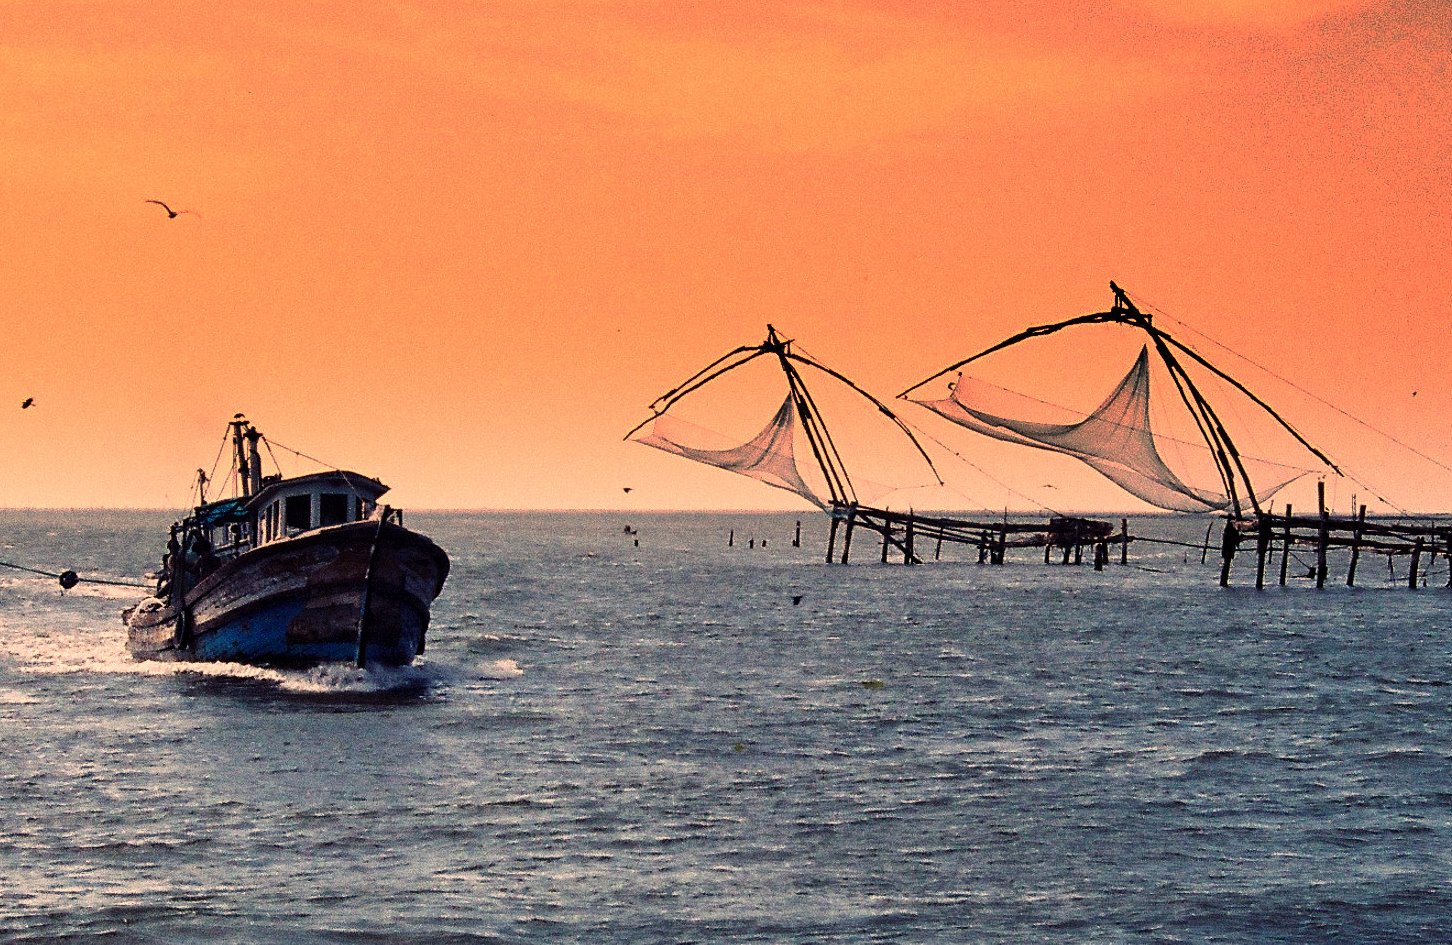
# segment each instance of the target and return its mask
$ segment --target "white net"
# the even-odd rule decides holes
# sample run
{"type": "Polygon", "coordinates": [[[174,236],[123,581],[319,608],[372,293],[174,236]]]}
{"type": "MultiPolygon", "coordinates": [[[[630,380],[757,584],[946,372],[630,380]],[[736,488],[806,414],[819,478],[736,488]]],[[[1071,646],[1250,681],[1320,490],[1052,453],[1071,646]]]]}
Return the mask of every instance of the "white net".
{"type": "Polygon", "coordinates": [[[947,399],[918,402],[958,425],[1000,440],[1067,454],[1081,460],[1131,494],[1156,507],[1172,511],[1201,512],[1225,509],[1229,499],[1222,493],[1191,487],[1167,466],[1156,447],[1150,424],[1150,373],[1147,347],[1142,349],[1132,368],[1103,402],[1088,415],[1067,423],[1050,423],[1011,419],[995,412],[996,389],[967,377],[960,378],[947,399]]]}
{"type": "Polygon", "coordinates": [[[665,414],[654,417],[649,432],[633,437],[638,442],[683,457],[731,471],[799,495],[823,509],[828,507],[804,481],[796,461],[795,444],[798,422],[795,406],[789,393],[767,426],[745,443],[712,448],[719,444],[707,444],[712,434],[665,414]]]}

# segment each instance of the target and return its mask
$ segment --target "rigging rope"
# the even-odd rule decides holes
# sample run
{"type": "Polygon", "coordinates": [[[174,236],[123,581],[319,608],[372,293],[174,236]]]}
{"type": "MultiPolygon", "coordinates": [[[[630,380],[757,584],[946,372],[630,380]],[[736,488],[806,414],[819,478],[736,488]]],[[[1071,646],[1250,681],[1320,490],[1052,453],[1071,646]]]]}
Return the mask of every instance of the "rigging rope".
{"type": "MultiPolygon", "coordinates": [[[[1041,511],[1057,516],[1064,514],[1047,506],[1035,499],[1022,493],[993,476],[981,467],[971,461],[929,432],[921,428],[904,417],[903,422],[917,432],[1010,494],[1026,501],[1041,511]]],[[[945,484],[945,487],[951,489],[971,501],[978,501],[975,497],[967,495],[945,484]]]]}

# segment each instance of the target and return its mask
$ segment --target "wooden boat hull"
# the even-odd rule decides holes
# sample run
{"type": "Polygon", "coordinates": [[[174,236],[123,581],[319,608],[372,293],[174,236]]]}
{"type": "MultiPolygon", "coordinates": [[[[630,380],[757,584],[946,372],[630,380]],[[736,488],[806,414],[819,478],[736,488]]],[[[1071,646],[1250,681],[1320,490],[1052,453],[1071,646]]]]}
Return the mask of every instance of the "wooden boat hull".
{"type": "Polygon", "coordinates": [[[127,613],[128,651],[138,659],[239,662],[283,666],[304,666],[333,662],[353,663],[362,660],[388,665],[407,665],[424,649],[431,604],[442,588],[449,569],[448,556],[427,538],[395,524],[361,521],[325,528],[260,546],[222,564],[185,594],[184,606],[150,599],[127,613]]]}

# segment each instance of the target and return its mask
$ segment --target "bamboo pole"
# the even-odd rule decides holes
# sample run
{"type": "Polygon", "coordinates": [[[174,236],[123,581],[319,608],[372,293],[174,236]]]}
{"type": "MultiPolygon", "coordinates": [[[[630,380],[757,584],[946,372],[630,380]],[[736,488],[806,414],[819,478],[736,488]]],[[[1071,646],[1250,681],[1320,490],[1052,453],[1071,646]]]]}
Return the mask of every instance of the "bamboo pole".
{"type": "Polygon", "coordinates": [[[1324,589],[1327,571],[1328,514],[1325,503],[1325,483],[1322,479],[1318,484],[1318,497],[1319,519],[1316,572],[1316,584],[1318,590],[1324,589]]]}
{"type": "Polygon", "coordinates": [[[1408,580],[1408,587],[1412,590],[1416,590],[1418,586],[1418,577],[1420,560],[1424,545],[1424,537],[1418,536],[1415,541],[1411,557],[1410,570],[1408,580]]]}
{"type": "Polygon", "coordinates": [[[1353,534],[1350,562],[1348,568],[1346,583],[1348,587],[1353,587],[1358,564],[1366,511],[1366,505],[1362,504],[1359,508],[1356,528],[1353,534]]]}
{"type": "Polygon", "coordinates": [[[1256,590],[1261,592],[1264,588],[1266,560],[1271,537],[1270,532],[1271,525],[1269,519],[1264,516],[1259,516],[1257,522],[1257,553],[1256,590]]]}
{"type": "Polygon", "coordinates": [[[907,519],[904,546],[904,564],[911,565],[916,563],[914,551],[915,527],[915,519],[911,508],[907,519]]]}
{"type": "Polygon", "coordinates": [[[1202,550],[1201,565],[1206,564],[1210,545],[1210,541],[1213,528],[1213,521],[1207,527],[1206,533],[1202,550]]]}
{"type": "Polygon", "coordinates": [[[1285,586],[1287,582],[1287,575],[1289,552],[1291,541],[1291,527],[1292,505],[1288,502],[1286,507],[1281,560],[1280,564],[1279,581],[1280,586],[1285,586]]]}
{"type": "Polygon", "coordinates": [[[1233,518],[1227,515],[1224,531],[1222,537],[1222,562],[1220,580],[1220,587],[1228,587],[1233,560],[1240,538],[1235,528],[1233,518]]]}
{"type": "Polygon", "coordinates": [[[889,550],[889,543],[891,528],[891,524],[889,520],[884,520],[882,533],[881,560],[883,564],[887,563],[889,550]]]}
{"type": "Polygon", "coordinates": [[[1129,536],[1128,531],[1127,518],[1121,518],[1121,546],[1120,565],[1127,565],[1128,561],[1128,556],[1129,536]]]}
{"type": "Polygon", "coordinates": [[[855,505],[849,508],[849,515],[845,529],[843,545],[840,561],[844,565],[848,563],[853,534],[855,526],[857,511],[855,505]]]}
{"type": "Polygon", "coordinates": [[[795,527],[795,535],[793,541],[793,547],[800,547],[801,543],[801,520],[797,520],[795,527]]]}
{"type": "Polygon", "coordinates": [[[837,533],[839,525],[839,520],[836,515],[834,510],[831,520],[829,534],[829,541],[826,556],[826,564],[833,564],[837,533]]]}

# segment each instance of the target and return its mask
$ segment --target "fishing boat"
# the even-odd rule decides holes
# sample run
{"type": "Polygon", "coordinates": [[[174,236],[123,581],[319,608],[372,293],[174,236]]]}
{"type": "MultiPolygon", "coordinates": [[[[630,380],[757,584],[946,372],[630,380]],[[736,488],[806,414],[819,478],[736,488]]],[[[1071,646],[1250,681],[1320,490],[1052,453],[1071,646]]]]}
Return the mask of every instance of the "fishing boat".
{"type": "Polygon", "coordinates": [[[290,477],[262,474],[263,435],[240,414],[229,423],[228,437],[235,460],[236,495],[206,502],[207,476],[198,470],[199,503],[189,515],[172,525],[154,594],[124,613],[128,652],[136,659],[234,662],[291,667],[335,663],[407,665],[424,652],[431,605],[449,574],[449,556],[428,538],[403,526],[403,511],[378,503],[389,488],[377,479],[339,469],[290,477]]]}

